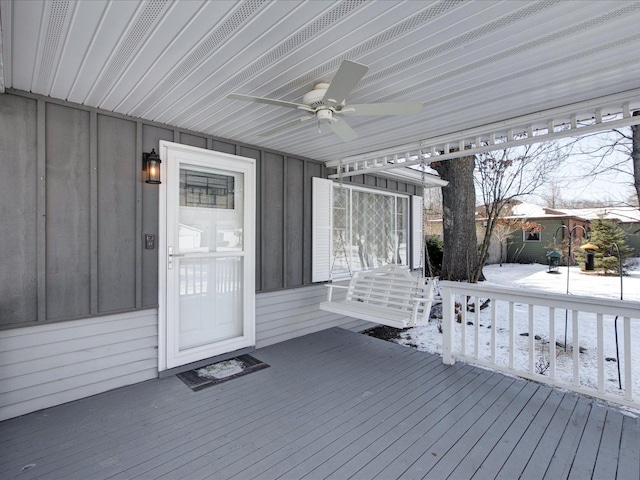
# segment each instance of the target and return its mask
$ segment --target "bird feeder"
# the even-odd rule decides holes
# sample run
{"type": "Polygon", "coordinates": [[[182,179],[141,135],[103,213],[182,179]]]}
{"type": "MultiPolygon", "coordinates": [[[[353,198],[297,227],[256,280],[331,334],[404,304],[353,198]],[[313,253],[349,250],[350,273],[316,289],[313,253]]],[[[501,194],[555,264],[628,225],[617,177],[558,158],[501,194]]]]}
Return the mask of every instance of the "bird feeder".
{"type": "Polygon", "coordinates": [[[579,248],[585,252],[585,271],[591,271],[595,270],[595,253],[599,248],[599,247],[589,242],[579,248]]]}
{"type": "Polygon", "coordinates": [[[560,273],[559,270],[560,261],[562,257],[561,253],[555,250],[546,254],[548,261],[548,273],[560,273]]]}

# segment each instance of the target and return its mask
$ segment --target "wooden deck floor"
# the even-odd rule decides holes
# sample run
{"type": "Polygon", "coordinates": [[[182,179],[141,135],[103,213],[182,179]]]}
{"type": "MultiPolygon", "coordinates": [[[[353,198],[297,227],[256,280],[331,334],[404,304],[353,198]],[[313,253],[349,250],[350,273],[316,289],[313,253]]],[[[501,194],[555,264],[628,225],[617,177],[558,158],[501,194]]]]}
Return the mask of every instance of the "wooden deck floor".
{"type": "Polygon", "coordinates": [[[425,478],[482,479],[640,478],[640,424],[638,419],[572,394],[559,392],[544,386],[465,365],[443,366],[439,357],[336,328],[258,350],[253,355],[272,367],[195,393],[174,377],[149,381],[0,423],[0,478],[97,479],[115,478],[218,479],[296,479],[300,478],[365,479],[425,478]]]}

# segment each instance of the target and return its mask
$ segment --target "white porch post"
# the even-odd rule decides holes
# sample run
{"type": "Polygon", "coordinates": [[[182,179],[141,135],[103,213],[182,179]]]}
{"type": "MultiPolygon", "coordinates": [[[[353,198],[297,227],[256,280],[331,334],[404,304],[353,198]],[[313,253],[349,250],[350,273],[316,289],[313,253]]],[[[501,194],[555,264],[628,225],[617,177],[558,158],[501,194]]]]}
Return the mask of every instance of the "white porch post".
{"type": "Polygon", "coordinates": [[[442,313],[443,345],[442,359],[444,364],[452,365],[456,362],[453,356],[453,344],[454,338],[455,318],[454,295],[450,287],[444,286],[441,285],[441,293],[443,309],[442,313]]]}

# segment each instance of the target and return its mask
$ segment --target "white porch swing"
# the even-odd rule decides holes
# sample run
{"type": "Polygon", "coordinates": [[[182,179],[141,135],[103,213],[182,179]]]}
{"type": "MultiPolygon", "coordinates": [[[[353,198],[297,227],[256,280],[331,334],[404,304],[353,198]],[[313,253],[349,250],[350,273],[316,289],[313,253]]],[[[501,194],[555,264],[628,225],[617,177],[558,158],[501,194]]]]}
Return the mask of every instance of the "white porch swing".
{"type": "MultiPolygon", "coordinates": [[[[351,279],[348,285],[327,284],[328,289],[327,300],[319,304],[321,310],[397,328],[405,328],[425,325],[428,321],[431,308],[435,294],[435,282],[433,277],[425,277],[424,259],[431,274],[431,267],[426,248],[426,243],[423,235],[420,259],[419,276],[415,277],[406,267],[395,264],[390,264],[367,271],[352,272],[350,267],[342,232],[340,238],[351,279]],[[334,299],[334,289],[346,289],[346,297],[342,299],[334,299]]],[[[424,228],[424,167],[422,173],[423,201],[422,224],[424,228]]],[[[330,280],[332,280],[335,261],[339,252],[335,251],[330,273],[330,280]]]]}

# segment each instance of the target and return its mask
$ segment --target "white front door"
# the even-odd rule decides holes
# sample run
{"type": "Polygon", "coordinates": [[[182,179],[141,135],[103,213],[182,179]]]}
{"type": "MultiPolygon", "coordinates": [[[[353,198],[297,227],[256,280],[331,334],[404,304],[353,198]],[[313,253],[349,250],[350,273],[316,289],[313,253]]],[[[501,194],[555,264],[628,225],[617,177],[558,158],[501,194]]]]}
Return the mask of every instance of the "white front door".
{"type": "Polygon", "coordinates": [[[255,160],[168,142],[160,141],[160,153],[164,178],[160,187],[160,342],[160,371],[254,345],[255,335],[255,160]]]}

